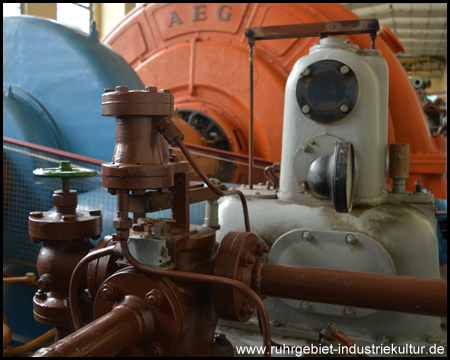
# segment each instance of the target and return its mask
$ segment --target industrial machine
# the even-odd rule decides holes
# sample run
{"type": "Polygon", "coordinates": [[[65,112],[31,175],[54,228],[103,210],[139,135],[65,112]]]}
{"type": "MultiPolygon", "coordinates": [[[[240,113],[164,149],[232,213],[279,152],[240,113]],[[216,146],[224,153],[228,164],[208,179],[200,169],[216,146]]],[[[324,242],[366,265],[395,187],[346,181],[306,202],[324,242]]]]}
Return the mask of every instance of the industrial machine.
{"type": "Polygon", "coordinates": [[[278,344],[272,341],[270,319],[281,319],[289,326],[293,325],[326,345],[335,340],[349,345],[353,341],[340,333],[370,342],[382,335],[384,342],[404,343],[404,339],[442,341],[446,333],[440,326],[440,317],[447,313],[447,280],[439,280],[437,270],[437,247],[433,231],[434,205],[433,195],[404,192],[405,180],[408,176],[407,146],[392,146],[390,172],[394,179],[394,193],[385,190],[387,167],[387,66],[377,49],[360,49],[343,38],[327,36],[368,32],[374,42],[378,21],[366,20],[251,28],[245,31],[252,51],[255,41],[279,37],[321,36],[320,43],[311,49],[311,54],[299,60],[289,78],[286,89],[283,150],[280,190],[252,186],[228,190],[216,179],[208,179],[181,139],[183,134],[173,122],[174,98],[171,90],[149,86],[142,90],[131,90],[125,86],[106,89],[102,97],[102,115],[116,117],[116,139],[112,161],[102,165],[102,184],[116,199],[117,216],[113,221],[115,233],[105,237],[90,252],[88,237],[97,238],[101,213],[95,209],[84,213],[76,209],[76,193],[70,190],[67,178],[77,173],[67,162],[52,170],[38,170],[38,174],[64,177],[62,189],[54,194],[55,212],[29,214],[30,236],[46,241],[48,249],[61,255],[51,256],[42,248],[39,259],[40,288],[33,298],[36,321],[57,326],[57,341],[33,354],[40,356],[231,356],[234,348],[225,335],[215,333],[218,318],[234,323],[247,323],[257,310],[265,353],[268,357],[278,344]],[[189,224],[189,203],[206,200],[206,226],[189,224]],[[168,155],[165,140],[180,148],[187,161],[168,155]],[[155,210],[171,208],[170,219],[146,217],[155,210]],[[191,185],[190,164],[207,186],[191,185]],[[215,222],[218,199],[220,203],[220,225],[215,222]],[[74,261],[61,262],[60,256],[74,261]]]}
{"type": "MultiPolygon", "coordinates": [[[[206,139],[214,140],[217,134],[223,140],[221,144],[238,153],[249,154],[249,93],[248,70],[245,64],[248,58],[246,38],[244,32],[247,27],[255,27],[359,19],[356,15],[339,3],[219,3],[207,4],[185,3],[152,3],[139,6],[132,10],[103,40],[118,52],[135,70],[145,85],[172,89],[176,105],[184,118],[196,127],[204,130],[206,139]]],[[[388,143],[410,143],[410,176],[406,182],[406,190],[413,191],[417,180],[438,198],[447,199],[447,149],[443,135],[431,136],[427,129],[427,122],[420,103],[404,69],[395,54],[406,50],[389,28],[382,27],[376,46],[389,66],[388,143]]],[[[287,79],[297,60],[308,53],[311,46],[319,41],[317,37],[270,40],[262,42],[255,53],[254,96],[254,135],[258,140],[253,147],[255,156],[276,161],[281,161],[282,145],[282,122],[284,90],[287,79]]],[[[370,38],[356,34],[349,34],[348,40],[362,49],[370,48],[370,38]]],[[[239,180],[234,180],[237,184],[248,183],[246,170],[239,180]]],[[[388,177],[388,183],[392,187],[392,180],[388,177]]]]}

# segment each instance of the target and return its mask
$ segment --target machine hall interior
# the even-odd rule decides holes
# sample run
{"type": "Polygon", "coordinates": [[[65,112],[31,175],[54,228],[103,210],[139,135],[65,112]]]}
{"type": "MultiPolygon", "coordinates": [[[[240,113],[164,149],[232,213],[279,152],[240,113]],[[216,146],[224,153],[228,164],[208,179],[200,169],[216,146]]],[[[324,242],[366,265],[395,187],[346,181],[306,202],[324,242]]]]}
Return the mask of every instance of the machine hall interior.
{"type": "Polygon", "coordinates": [[[447,3],[3,3],[3,356],[63,357],[282,356],[447,356],[447,3]]]}

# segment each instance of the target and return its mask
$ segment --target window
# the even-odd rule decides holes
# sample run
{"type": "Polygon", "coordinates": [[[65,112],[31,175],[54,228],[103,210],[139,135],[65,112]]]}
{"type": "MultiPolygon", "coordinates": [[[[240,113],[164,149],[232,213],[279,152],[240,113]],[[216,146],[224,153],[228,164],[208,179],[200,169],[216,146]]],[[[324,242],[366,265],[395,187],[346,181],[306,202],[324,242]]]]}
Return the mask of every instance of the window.
{"type": "Polygon", "coordinates": [[[3,3],[3,17],[8,16],[17,16],[21,15],[21,3],[3,3]]]}
{"type": "Polygon", "coordinates": [[[78,28],[87,33],[89,32],[90,26],[91,21],[93,17],[93,3],[57,3],[57,20],[63,23],[74,26],[78,28]]]}

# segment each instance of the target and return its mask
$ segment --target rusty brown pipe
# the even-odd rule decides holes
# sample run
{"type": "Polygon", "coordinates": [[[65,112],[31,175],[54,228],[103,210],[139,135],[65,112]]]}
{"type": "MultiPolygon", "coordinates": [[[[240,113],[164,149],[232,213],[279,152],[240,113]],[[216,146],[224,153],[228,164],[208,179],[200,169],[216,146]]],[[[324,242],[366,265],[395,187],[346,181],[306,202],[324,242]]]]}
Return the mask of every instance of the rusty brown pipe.
{"type": "Polygon", "coordinates": [[[153,318],[151,312],[145,305],[144,300],[134,296],[126,296],[124,300],[110,312],[66,337],[48,347],[40,349],[32,357],[83,357],[112,356],[116,354],[125,347],[144,337],[149,339],[153,332],[153,318]]]}
{"type": "Polygon", "coordinates": [[[121,250],[126,260],[137,269],[142,272],[157,276],[164,276],[169,278],[187,280],[199,282],[213,283],[230,286],[243,292],[255,305],[261,315],[263,342],[266,349],[264,356],[267,357],[271,355],[271,334],[269,318],[267,311],[260,297],[248,286],[236,280],[217,276],[194,273],[190,273],[172,270],[164,270],[139,263],[131,254],[127,246],[127,239],[120,239],[121,250]]]}
{"type": "Polygon", "coordinates": [[[447,280],[421,278],[393,275],[356,272],[264,263],[261,269],[260,283],[254,285],[259,286],[263,295],[347,306],[351,306],[381,310],[432,316],[447,316],[447,280]]]}
{"type": "Polygon", "coordinates": [[[77,265],[74,270],[71,277],[69,287],[69,301],[71,314],[74,325],[77,330],[83,326],[81,319],[77,301],[77,291],[79,279],[80,274],[82,269],[90,262],[101,257],[113,254],[114,252],[114,246],[110,246],[100,250],[94,251],[85,256],[77,265]]]}
{"type": "Polygon", "coordinates": [[[250,227],[248,211],[247,203],[245,197],[241,191],[237,190],[222,191],[210,181],[206,174],[203,171],[182,141],[178,136],[174,140],[189,162],[194,169],[211,190],[216,194],[220,196],[239,195],[242,204],[244,215],[244,219],[246,232],[250,232],[250,227]]]}

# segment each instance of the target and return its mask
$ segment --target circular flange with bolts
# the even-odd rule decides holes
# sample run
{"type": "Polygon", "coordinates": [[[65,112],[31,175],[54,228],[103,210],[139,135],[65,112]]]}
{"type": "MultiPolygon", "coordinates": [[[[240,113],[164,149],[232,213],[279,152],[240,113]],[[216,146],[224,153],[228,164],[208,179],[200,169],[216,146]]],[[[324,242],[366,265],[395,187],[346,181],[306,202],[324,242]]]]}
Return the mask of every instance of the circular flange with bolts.
{"type": "MultiPolygon", "coordinates": [[[[214,275],[237,280],[251,287],[252,276],[257,276],[258,269],[263,262],[262,256],[269,251],[269,247],[263,242],[258,240],[258,237],[254,233],[240,232],[230,232],[225,236],[220,245],[217,255],[214,270],[214,275]]],[[[220,318],[234,321],[247,322],[252,315],[255,309],[255,305],[239,290],[223,285],[213,284],[213,301],[216,312],[220,318]]]]}
{"type": "MultiPolygon", "coordinates": [[[[141,273],[130,267],[117,272],[107,279],[100,288],[100,292],[105,285],[114,286],[116,295],[113,299],[106,298],[98,293],[95,300],[94,309],[95,320],[111,311],[118,301],[122,300],[127,296],[136,296],[144,300],[149,309],[152,311],[154,328],[155,330],[151,338],[151,342],[160,344],[163,352],[164,356],[168,356],[176,348],[186,331],[187,321],[187,311],[182,295],[174,283],[169,278],[161,278],[151,275],[141,273]],[[152,296],[156,299],[154,302],[152,296]]],[[[148,346],[148,340],[141,346],[144,351],[148,346]]],[[[119,353],[122,356],[129,355],[125,349],[119,353]]],[[[133,344],[135,348],[139,344],[133,344]]]]}

